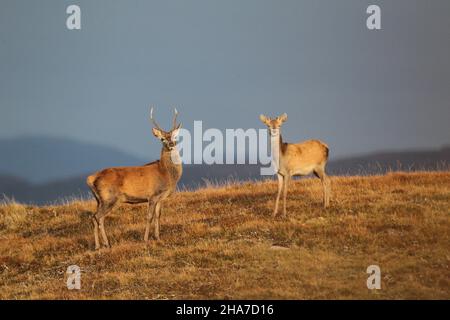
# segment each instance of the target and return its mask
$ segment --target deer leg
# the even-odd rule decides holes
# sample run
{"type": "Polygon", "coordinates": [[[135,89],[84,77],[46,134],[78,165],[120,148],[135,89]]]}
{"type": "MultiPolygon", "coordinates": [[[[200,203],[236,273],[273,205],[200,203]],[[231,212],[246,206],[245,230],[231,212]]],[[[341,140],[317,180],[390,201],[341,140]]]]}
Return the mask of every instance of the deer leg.
{"type": "Polygon", "coordinates": [[[100,248],[99,235],[99,227],[97,219],[95,215],[92,218],[92,220],[94,228],[95,246],[95,250],[101,249],[100,248]]]}
{"type": "Polygon", "coordinates": [[[277,196],[275,204],[275,207],[273,213],[273,217],[275,217],[277,215],[278,211],[279,201],[281,194],[281,193],[283,186],[283,177],[281,174],[277,174],[278,180],[278,189],[277,196]]]}
{"type": "Polygon", "coordinates": [[[290,178],[290,176],[286,175],[284,178],[283,195],[283,215],[285,218],[287,214],[286,211],[286,203],[287,193],[288,185],[290,178]]]}
{"type": "Polygon", "coordinates": [[[149,199],[148,206],[148,210],[146,227],[145,231],[144,240],[146,243],[148,240],[150,231],[150,227],[152,220],[153,220],[156,206],[157,205],[150,200],[149,199]]]}
{"type": "Polygon", "coordinates": [[[109,240],[108,240],[104,226],[104,222],[105,216],[102,216],[99,220],[99,226],[103,240],[104,244],[105,247],[110,248],[109,240]]]}
{"type": "Polygon", "coordinates": [[[109,241],[107,237],[104,225],[104,221],[107,214],[111,211],[114,206],[115,202],[109,202],[111,203],[99,205],[100,206],[95,218],[97,219],[104,246],[109,248],[110,246],[109,241]]]}
{"type": "Polygon", "coordinates": [[[155,219],[154,226],[155,238],[156,240],[160,240],[160,220],[161,208],[161,204],[162,203],[158,202],[155,207],[155,219]]]}
{"type": "Polygon", "coordinates": [[[331,185],[329,177],[327,176],[325,172],[324,173],[323,185],[324,191],[324,206],[325,208],[329,207],[330,201],[331,185]]]}
{"type": "MultiPolygon", "coordinates": [[[[100,249],[99,232],[99,228],[102,235],[103,241],[105,245],[105,240],[106,234],[104,230],[104,226],[103,223],[104,217],[108,212],[108,210],[104,203],[100,202],[99,203],[96,214],[93,217],[94,232],[95,242],[95,248],[96,250],[100,249]]],[[[107,243],[107,239],[106,237],[106,241],[107,243]]]]}
{"type": "Polygon", "coordinates": [[[323,166],[320,167],[315,169],[314,172],[317,177],[321,180],[323,188],[323,204],[326,209],[329,206],[330,198],[330,180],[328,176],[326,175],[325,170],[323,166]]]}

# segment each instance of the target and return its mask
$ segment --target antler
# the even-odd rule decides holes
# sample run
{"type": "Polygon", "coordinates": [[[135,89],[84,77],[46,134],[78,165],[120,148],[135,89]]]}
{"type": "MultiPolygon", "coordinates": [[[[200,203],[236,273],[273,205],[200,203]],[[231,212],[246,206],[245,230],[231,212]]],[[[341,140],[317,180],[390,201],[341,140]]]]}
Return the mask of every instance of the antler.
{"type": "Polygon", "coordinates": [[[157,129],[162,130],[158,124],[156,122],[153,117],[153,107],[151,107],[150,114],[150,118],[152,121],[154,125],[157,129]]]}
{"type": "Polygon", "coordinates": [[[177,118],[178,112],[176,108],[174,108],[174,114],[173,125],[173,129],[175,129],[177,125],[177,120],[176,122],[177,118]]]}

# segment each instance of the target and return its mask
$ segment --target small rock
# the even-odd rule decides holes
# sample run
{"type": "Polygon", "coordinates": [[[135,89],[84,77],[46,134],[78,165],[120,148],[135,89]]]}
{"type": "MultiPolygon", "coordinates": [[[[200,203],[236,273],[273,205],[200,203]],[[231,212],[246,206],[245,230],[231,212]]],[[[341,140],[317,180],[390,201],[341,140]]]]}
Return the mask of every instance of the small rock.
{"type": "Polygon", "coordinates": [[[287,250],[290,248],[276,245],[272,245],[270,248],[270,249],[275,250],[287,250]]]}

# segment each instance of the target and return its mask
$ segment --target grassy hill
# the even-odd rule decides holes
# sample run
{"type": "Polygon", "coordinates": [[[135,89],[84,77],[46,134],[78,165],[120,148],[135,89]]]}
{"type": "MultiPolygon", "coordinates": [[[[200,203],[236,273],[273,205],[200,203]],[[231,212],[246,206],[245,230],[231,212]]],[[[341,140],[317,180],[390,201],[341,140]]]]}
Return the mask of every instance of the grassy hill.
{"type": "Polygon", "coordinates": [[[277,183],[269,181],[212,187],[194,192],[178,192],[163,208],[161,234],[162,242],[151,241],[147,246],[142,241],[144,230],[145,206],[121,206],[106,219],[106,226],[113,248],[93,252],[94,240],[88,212],[94,210],[95,202],[73,202],[63,206],[38,207],[7,203],[0,206],[0,299],[77,299],[108,298],[129,299],[226,298],[324,299],[339,298],[362,299],[450,298],[450,172],[393,173],[382,176],[360,177],[332,177],[332,207],[324,211],[321,205],[321,185],[317,179],[301,179],[292,183],[288,197],[288,218],[271,218],[277,183]],[[67,267],[74,264],[82,267],[81,290],[67,290],[65,280],[67,267]],[[366,268],[373,263],[381,267],[382,290],[368,290],[366,268]]]}

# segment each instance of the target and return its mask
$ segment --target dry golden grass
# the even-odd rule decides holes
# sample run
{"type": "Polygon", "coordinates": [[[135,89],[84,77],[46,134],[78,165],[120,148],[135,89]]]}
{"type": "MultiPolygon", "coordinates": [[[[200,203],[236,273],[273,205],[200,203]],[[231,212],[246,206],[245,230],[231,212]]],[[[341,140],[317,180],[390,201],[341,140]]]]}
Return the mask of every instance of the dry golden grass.
{"type": "Polygon", "coordinates": [[[143,243],[145,206],[121,206],[106,219],[106,226],[113,248],[94,252],[93,232],[87,211],[94,211],[94,201],[74,202],[64,206],[32,207],[12,203],[0,205],[0,299],[179,299],[183,298],[226,299],[270,299],[365,299],[450,298],[450,240],[450,172],[418,173],[394,173],[383,176],[361,177],[333,177],[332,182],[333,197],[331,208],[324,210],[321,205],[321,185],[317,179],[296,180],[292,185],[288,197],[288,219],[273,219],[271,215],[277,184],[273,181],[235,185],[178,193],[163,208],[161,234],[162,242],[143,243]],[[81,290],[67,290],[65,282],[65,269],[74,263],[82,268],[81,290]],[[380,265],[382,274],[382,289],[370,291],[366,286],[366,267],[372,264],[380,265]]]}

